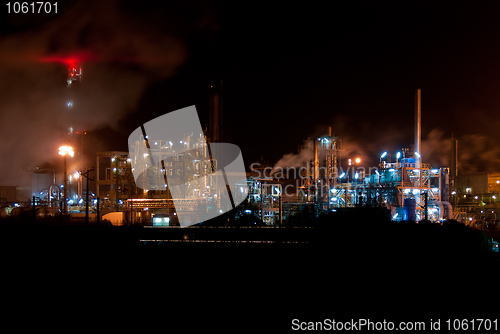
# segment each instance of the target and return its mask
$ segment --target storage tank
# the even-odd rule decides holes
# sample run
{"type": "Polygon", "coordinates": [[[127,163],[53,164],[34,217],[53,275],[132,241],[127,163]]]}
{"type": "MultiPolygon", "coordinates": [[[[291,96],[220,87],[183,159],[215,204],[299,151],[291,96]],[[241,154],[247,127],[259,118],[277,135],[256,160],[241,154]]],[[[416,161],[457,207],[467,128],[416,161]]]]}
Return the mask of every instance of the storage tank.
{"type": "Polygon", "coordinates": [[[40,192],[48,192],[51,185],[55,184],[55,174],[53,169],[37,169],[33,171],[32,178],[32,196],[40,197],[40,192]]]}
{"type": "Polygon", "coordinates": [[[444,167],[440,169],[440,174],[441,172],[440,179],[441,182],[440,187],[440,191],[441,201],[446,202],[449,200],[449,177],[450,171],[449,173],[449,168],[445,167],[444,167]]]}
{"type": "Polygon", "coordinates": [[[405,198],[404,201],[403,208],[404,206],[404,213],[405,217],[404,220],[415,221],[416,221],[416,204],[415,199],[411,198],[405,198]]]}

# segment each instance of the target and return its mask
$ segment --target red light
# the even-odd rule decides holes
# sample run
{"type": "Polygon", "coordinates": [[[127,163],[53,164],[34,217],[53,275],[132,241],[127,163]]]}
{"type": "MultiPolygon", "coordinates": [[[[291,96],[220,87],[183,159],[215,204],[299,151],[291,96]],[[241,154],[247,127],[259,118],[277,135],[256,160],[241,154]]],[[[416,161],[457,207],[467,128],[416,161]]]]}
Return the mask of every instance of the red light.
{"type": "Polygon", "coordinates": [[[81,63],[91,61],[96,61],[100,59],[94,54],[84,51],[78,51],[74,54],[70,55],[53,55],[42,57],[39,61],[46,62],[55,62],[65,64],[68,66],[69,71],[76,72],[78,67],[79,69],[81,63]]]}

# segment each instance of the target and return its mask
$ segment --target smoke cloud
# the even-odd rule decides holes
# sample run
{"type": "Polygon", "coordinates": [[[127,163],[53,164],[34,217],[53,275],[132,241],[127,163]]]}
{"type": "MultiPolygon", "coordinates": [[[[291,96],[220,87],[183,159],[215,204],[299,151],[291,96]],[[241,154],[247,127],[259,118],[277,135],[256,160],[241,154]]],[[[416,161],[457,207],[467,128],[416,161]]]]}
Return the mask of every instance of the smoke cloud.
{"type": "MultiPolygon", "coordinates": [[[[383,127],[357,121],[345,115],[339,115],[334,118],[332,124],[332,131],[342,139],[342,148],[340,152],[341,166],[345,171],[347,167],[347,159],[361,158],[361,167],[366,168],[378,166],[380,154],[386,150],[391,156],[385,158],[395,162],[395,153],[405,147],[412,149],[413,129],[397,129],[387,126],[383,127]],[[355,134],[371,132],[372,136],[359,136],[355,134]]],[[[458,174],[483,173],[489,173],[498,171],[500,166],[500,146],[489,136],[481,134],[470,133],[459,136],[455,135],[455,139],[458,139],[458,174]]],[[[451,133],[447,133],[442,129],[434,128],[421,140],[421,152],[424,163],[428,163],[435,168],[450,166],[451,150],[451,133]]],[[[286,154],[273,166],[273,172],[277,172],[281,168],[305,166],[305,162],[312,159],[312,149],[306,148],[295,154],[286,154]]],[[[329,131],[323,126],[319,128],[312,134],[316,137],[325,136],[329,131]]]]}
{"type": "MultiPolygon", "coordinates": [[[[147,87],[153,81],[174,76],[177,70],[186,60],[188,52],[182,37],[175,35],[176,26],[183,24],[182,19],[162,16],[152,10],[136,15],[135,10],[127,7],[131,2],[97,1],[82,1],[66,14],[35,29],[1,38],[0,44],[0,134],[2,141],[0,148],[0,185],[30,187],[31,174],[26,171],[46,162],[59,162],[58,149],[70,124],[74,132],[89,131],[107,126],[116,127],[119,120],[133,110],[147,87]],[[82,83],[77,92],[73,92],[65,86],[68,65],[63,58],[76,56],[82,60],[83,72],[82,83]]],[[[189,27],[194,31],[210,24],[210,19],[204,18],[203,22],[189,27]]],[[[79,163],[74,162],[69,168],[79,170],[79,163]]]]}
{"type": "Polygon", "coordinates": [[[429,163],[437,167],[444,166],[450,166],[451,148],[451,141],[450,136],[446,136],[443,130],[438,129],[434,129],[429,132],[426,138],[421,140],[421,153],[423,157],[423,163],[429,163]]]}
{"type": "MultiPolygon", "coordinates": [[[[387,131],[387,129],[379,128],[368,122],[364,122],[357,120],[345,115],[336,115],[331,122],[332,131],[332,135],[341,138],[339,156],[341,164],[338,166],[344,170],[348,169],[348,159],[352,159],[353,163],[353,167],[364,167],[368,170],[369,167],[377,167],[379,162],[378,158],[383,151],[393,151],[397,150],[395,143],[401,141],[404,136],[400,131],[387,131]],[[358,165],[354,166],[354,161],[358,157],[362,162],[358,165]],[[366,133],[374,133],[373,138],[367,139],[366,133]],[[380,135],[375,135],[376,132],[380,132],[380,135]]],[[[305,161],[312,160],[313,150],[304,144],[304,148],[297,153],[292,153],[286,154],[273,166],[273,172],[277,172],[281,168],[305,166],[305,161]]],[[[328,136],[328,126],[323,125],[317,127],[310,137],[319,138],[328,136]]],[[[319,149],[319,159],[324,159],[319,149]]]]}
{"type": "Polygon", "coordinates": [[[285,154],[274,166],[270,174],[272,175],[277,172],[281,169],[285,170],[287,168],[295,168],[304,166],[305,162],[313,159],[313,152],[305,140],[305,145],[300,149],[298,153],[294,154],[294,153],[285,154]]]}
{"type": "Polygon", "coordinates": [[[485,172],[498,172],[500,165],[500,148],[496,142],[492,141],[490,137],[480,134],[467,134],[458,139],[458,170],[459,174],[463,174],[485,172]]]}
{"type": "MultiPolygon", "coordinates": [[[[458,170],[459,174],[485,173],[497,172],[500,165],[500,148],[494,140],[489,136],[481,134],[465,134],[455,139],[458,139],[458,170]]],[[[425,155],[427,161],[436,166],[450,166],[451,151],[451,141],[449,136],[439,129],[433,129],[422,143],[422,154],[425,155]]]]}

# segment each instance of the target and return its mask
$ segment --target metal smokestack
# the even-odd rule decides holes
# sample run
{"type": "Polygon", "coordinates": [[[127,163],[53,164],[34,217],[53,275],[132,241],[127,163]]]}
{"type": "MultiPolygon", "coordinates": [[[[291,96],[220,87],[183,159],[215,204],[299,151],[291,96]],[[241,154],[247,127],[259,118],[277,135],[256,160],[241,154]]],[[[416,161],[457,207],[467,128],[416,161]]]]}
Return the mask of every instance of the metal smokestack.
{"type": "Polygon", "coordinates": [[[452,180],[455,180],[455,178],[458,174],[458,140],[454,138],[452,133],[451,142],[451,149],[450,170],[450,175],[452,180]]]}
{"type": "Polygon", "coordinates": [[[313,165],[314,163],[313,175],[314,183],[316,184],[319,177],[318,160],[318,142],[317,138],[314,138],[313,141],[313,160],[314,158],[313,165]]]}
{"type": "Polygon", "coordinates": [[[209,138],[211,143],[219,142],[219,143],[223,141],[222,134],[222,78],[219,83],[215,83],[211,85],[210,89],[209,102],[209,138]]]}
{"type": "MultiPolygon", "coordinates": [[[[414,136],[415,134],[414,145],[414,152],[419,152],[417,153],[421,154],[420,150],[421,144],[421,89],[417,89],[415,92],[415,129],[414,136]]],[[[416,158],[418,157],[414,156],[416,160],[416,158]]]]}
{"type": "Polygon", "coordinates": [[[314,167],[314,172],[313,176],[314,184],[314,201],[317,202],[317,191],[319,174],[318,151],[318,140],[317,138],[313,138],[314,143],[313,144],[314,167]]]}

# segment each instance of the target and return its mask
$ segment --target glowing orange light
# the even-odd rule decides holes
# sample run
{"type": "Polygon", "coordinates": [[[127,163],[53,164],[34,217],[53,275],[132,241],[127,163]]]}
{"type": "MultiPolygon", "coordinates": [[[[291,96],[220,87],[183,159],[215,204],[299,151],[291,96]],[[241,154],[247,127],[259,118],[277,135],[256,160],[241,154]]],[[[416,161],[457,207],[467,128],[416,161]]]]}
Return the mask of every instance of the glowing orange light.
{"type": "Polygon", "coordinates": [[[63,146],[59,147],[59,154],[63,156],[68,155],[72,157],[74,156],[74,152],[72,147],[70,146],[63,146]]]}
{"type": "Polygon", "coordinates": [[[361,161],[361,159],[360,158],[356,158],[355,161],[358,165],[361,161]]]}

